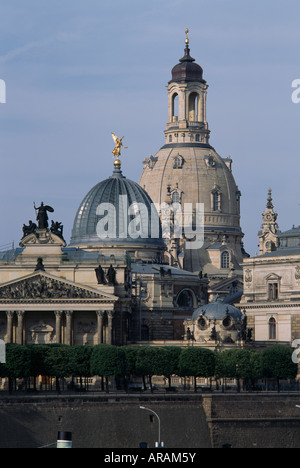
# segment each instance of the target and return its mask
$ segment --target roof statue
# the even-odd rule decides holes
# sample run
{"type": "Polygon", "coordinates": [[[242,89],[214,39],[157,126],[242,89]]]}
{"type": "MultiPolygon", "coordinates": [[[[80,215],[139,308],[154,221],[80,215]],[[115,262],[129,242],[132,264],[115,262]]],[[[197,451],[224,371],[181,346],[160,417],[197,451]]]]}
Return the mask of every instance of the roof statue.
{"type": "Polygon", "coordinates": [[[44,205],[44,203],[42,201],[40,207],[36,207],[35,202],[33,204],[36,212],[36,218],[38,222],[38,228],[41,229],[47,229],[48,227],[48,216],[47,211],[52,213],[54,210],[53,208],[47,205],[44,205]]]}
{"type": "Polygon", "coordinates": [[[121,153],[121,149],[122,145],[125,149],[128,148],[124,146],[122,142],[124,135],[122,138],[118,138],[112,131],[112,136],[116,146],[115,147],[112,153],[113,153],[114,156],[112,157],[116,157],[116,162],[115,160],[114,165],[120,167],[121,165],[120,160],[119,162],[119,157],[121,153]]]}

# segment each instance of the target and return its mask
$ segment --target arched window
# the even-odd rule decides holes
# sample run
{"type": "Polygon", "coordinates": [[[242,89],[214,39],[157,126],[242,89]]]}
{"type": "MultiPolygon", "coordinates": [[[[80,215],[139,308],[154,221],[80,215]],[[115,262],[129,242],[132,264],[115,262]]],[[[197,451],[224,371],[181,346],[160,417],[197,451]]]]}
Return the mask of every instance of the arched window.
{"type": "Polygon", "coordinates": [[[198,121],[198,105],[199,97],[197,93],[195,92],[194,92],[190,94],[188,102],[189,107],[188,110],[188,120],[191,121],[198,121]]]}
{"type": "Polygon", "coordinates": [[[172,120],[173,122],[178,121],[179,107],[178,100],[179,102],[178,94],[176,93],[174,93],[172,97],[172,120]]]}
{"type": "Polygon", "coordinates": [[[221,268],[227,269],[229,268],[229,264],[230,260],[229,253],[226,251],[221,254],[221,268]]]}
{"type": "Polygon", "coordinates": [[[185,308],[192,308],[194,304],[194,300],[192,292],[189,290],[185,289],[180,292],[177,298],[177,306],[185,308]]]}
{"type": "Polygon", "coordinates": [[[276,339],[276,321],[274,317],[271,317],[269,320],[269,339],[276,339]]]}

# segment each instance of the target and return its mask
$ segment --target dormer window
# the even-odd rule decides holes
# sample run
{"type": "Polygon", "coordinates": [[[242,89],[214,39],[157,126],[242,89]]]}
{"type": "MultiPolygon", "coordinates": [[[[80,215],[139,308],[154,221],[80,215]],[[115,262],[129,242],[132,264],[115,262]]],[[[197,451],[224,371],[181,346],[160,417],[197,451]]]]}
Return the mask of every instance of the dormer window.
{"type": "Polygon", "coordinates": [[[178,155],[174,157],[173,164],[173,168],[176,169],[181,169],[183,165],[184,160],[183,158],[179,153],[178,155]]]}
{"type": "Polygon", "coordinates": [[[228,251],[224,251],[221,255],[221,268],[224,269],[228,269],[229,267],[230,260],[230,256],[228,251]]]}

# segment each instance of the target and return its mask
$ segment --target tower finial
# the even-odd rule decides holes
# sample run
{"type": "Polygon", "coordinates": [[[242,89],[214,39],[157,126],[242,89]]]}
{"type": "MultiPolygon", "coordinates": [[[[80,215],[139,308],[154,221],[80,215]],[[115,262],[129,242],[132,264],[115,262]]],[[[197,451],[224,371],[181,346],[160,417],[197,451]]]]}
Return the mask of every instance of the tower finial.
{"type": "Polygon", "coordinates": [[[273,208],[272,197],[272,190],[270,187],[268,191],[268,196],[267,203],[266,207],[271,209],[273,208]]]}
{"type": "Polygon", "coordinates": [[[189,40],[188,33],[189,35],[189,30],[188,27],[185,31],[186,37],[185,42],[187,48],[189,45],[189,40]]]}

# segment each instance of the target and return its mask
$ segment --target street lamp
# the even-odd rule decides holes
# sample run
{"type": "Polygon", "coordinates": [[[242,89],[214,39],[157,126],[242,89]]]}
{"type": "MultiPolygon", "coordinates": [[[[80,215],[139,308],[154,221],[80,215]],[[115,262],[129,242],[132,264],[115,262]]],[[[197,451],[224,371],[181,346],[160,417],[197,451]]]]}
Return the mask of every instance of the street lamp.
{"type": "Polygon", "coordinates": [[[162,442],[161,443],[161,438],[160,423],[160,419],[157,413],[150,409],[142,406],[140,406],[141,411],[142,410],[145,410],[150,412],[156,416],[158,420],[158,443],[157,447],[162,447],[164,446],[162,442]]]}

